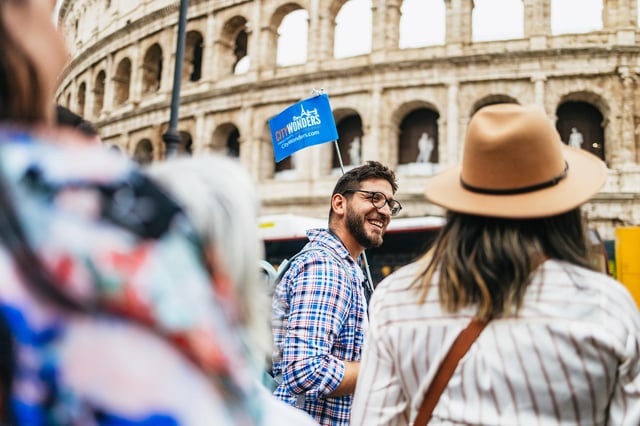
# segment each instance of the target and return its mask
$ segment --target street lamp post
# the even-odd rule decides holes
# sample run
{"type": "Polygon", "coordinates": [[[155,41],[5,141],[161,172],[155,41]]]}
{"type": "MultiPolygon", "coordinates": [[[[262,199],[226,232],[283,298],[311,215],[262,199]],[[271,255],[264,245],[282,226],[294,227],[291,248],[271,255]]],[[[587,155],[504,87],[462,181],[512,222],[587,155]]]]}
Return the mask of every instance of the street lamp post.
{"type": "Polygon", "coordinates": [[[183,64],[184,54],[185,38],[186,18],[189,0],[180,0],[180,6],[178,28],[177,42],[175,64],[174,77],[171,100],[170,113],[169,128],[163,135],[163,140],[166,145],[166,158],[177,156],[178,147],[180,142],[180,135],[177,129],[178,111],[180,100],[180,96],[183,64]]]}

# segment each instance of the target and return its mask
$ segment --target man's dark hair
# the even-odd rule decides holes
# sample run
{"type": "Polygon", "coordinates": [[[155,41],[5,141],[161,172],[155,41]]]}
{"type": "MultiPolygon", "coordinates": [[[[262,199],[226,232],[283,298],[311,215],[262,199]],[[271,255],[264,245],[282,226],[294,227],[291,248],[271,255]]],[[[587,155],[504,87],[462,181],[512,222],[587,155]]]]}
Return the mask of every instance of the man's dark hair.
{"type": "Polygon", "coordinates": [[[370,179],[384,179],[388,181],[392,187],[393,193],[397,191],[398,187],[395,173],[390,169],[379,162],[375,161],[368,161],[363,165],[352,169],[347,172],[339,179],[334,188],[332,195],[339,193],[343,193],[346,190],[355,189],[359,189],[361,182],[370,179]]]}
{"type": "MultiPolygon", "coordinates": [[[[375,161],[368,161],[363,165],[352,169],[348,171],[342,176],[340,178],[333,189],[332,196],[336,194],[341,194],[348,190],[359,189],[362,181],[373,179],[385,179],[391,184],[394,195],[398,188],[397,179],[394,171],[385,166],[379,162],[375,161]]],[[[334,210],[330,207],[329,217],[331,218],[334,210]]]]}
{"type": "Polygon", "coordinates": [[[92,137],[99,136],[97,129],[88,121],[79,115],[73,112],[67,108],[61,105],[56,105],[56,118],[58,124],[73,127],[77,129],[87,136],[92,137]]]}

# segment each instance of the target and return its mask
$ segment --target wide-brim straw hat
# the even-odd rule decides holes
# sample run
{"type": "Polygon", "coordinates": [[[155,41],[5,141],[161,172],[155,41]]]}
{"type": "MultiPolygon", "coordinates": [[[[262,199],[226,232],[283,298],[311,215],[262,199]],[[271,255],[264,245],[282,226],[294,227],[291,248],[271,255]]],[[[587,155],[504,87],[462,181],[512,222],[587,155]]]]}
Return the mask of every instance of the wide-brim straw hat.
{"type": "Polygon", "coordinates": [[[536,218],[547,217],[570,211],[587,201],[600,190],[606,180],[607,170],[605,163],[593,154],[563,144],[557,131],[542,108],[535,106],[523,106],[516,104],[496,104],[482,108],[471,118],[466,134],[461,165],[449,169],[435,176],[428,181],[425,193],[428,200],[451,211],[482,216],[509,218],[536,218]]]}

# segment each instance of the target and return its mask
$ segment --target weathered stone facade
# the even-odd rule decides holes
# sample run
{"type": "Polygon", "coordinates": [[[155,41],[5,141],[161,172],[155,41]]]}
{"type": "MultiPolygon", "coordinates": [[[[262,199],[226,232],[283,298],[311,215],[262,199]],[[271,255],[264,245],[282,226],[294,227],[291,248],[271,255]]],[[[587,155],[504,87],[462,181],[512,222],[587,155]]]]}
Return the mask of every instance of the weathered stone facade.
{"type": "MultiPolygon", "coordinates": [[[[585,34],[551,35],[550,0],[523,0],[524,25],[522,38],[487,42],[472,42],[473,0],[443,0],[446,13],[445,44],[407,49],[398,48],[402,0],[372,0],[372,40],[370,53],[336,60],[333,54],[334,21],[347,0],[191,0],[188,14],[186,52],[178,127],[183,136],[183,148],[196,154],[209,151],[236,152],[258,182],[265,214],[290,213],[326,217],[330,192],[336,179],[333,143],[316,146],[298,152],[293,170],[278,169],[274,161],[267,120],[291,104],[311,95],[311,88],[323,88],[329,94],[337,125],[355,117],[358,124],[344,127],[339,139],[342,146],[352,140],[344,135],[361,137],[361,159],[376,159],[398,170],[400,187],[397,197],[403,204],[402,217],[442,213],[423,199],[425,175],[460,161],[461,145],[469,118],[481,106],[502,101],[542,105],[561,130],[563,105],[603,137],[592,142],[610,169],[607,185],[584,209],[591,223],[606,238],[612,238],[615,226],[640,225],[640,92],[637,88],[640,71],[640,50],[636,0],[603,0],[603,28],[585,34]],[[284,17],[299,8],[308,11],[307,61],[299,65],[277,66],[278,29],[284,17]],[[417,150],[404,139],[428,128],[437,148],[428,169],[405,163],[417,150]],[[594,123],[571,108],[591,109],[601,122],[594,123]],[[232,72],[244,55],[251,59],[245,73],[232,72]],[[432,117],[432,127],[424,127],[420,117],[432,117]],[[417,120],[408,119],[417,110],[417,120]]],[[[59,16],[72,50],[72,59],[60,82],[58,100],[98,125],[104,140],[142,161],[162,161],[165,149],[162,137],[168,126],[177,36],[178,2],[165,0],[64,0],[59,16]]]]}

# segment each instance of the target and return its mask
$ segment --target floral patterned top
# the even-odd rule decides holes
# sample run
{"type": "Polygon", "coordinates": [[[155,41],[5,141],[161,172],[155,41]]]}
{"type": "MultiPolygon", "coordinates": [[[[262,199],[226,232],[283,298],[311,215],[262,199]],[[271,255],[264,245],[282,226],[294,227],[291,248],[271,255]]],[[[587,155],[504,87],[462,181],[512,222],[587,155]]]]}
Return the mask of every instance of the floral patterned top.
{"type": "Polygon", "coordinates": [[[181,208],[136,169],[136,165],[119,154],[95,147],[60,143],[54,131],[30,133],[8,128],[0,129],[0,174],[9,203],[15,207],[19,228],[0,212],[0,311],[15,341],[11,409],[16,425],[259,425],[260,412],[248,362],[239,337],[233,287],[222,280],[213,283],[203,261],[201,246],[181,208]],[[18,228],[36,256],[32,270],[42,270],[52,278],[51,294],[60,294],[83,307],[79,310],[64,308],[27,281],[25,270],[18,268],[15,253],[21,251],[18,228]]]}

